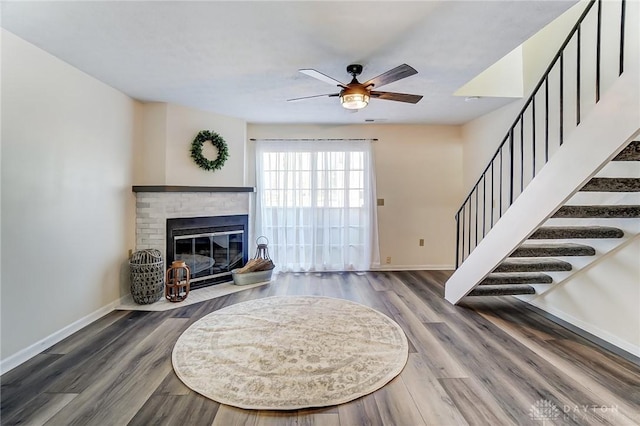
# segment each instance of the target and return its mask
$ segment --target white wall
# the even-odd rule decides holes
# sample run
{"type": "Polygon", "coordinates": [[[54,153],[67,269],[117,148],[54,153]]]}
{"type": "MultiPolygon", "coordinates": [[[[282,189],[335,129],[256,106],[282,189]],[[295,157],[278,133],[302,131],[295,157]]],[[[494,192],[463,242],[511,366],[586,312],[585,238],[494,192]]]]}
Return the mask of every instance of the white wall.
{"type": "MultiPolygon", "coordinates": [[[[144,131],[142,147],[137,152],[135,181],[137,185],[179,185],[202,186],[245,186],[245,154],[246,124],[244,120],[173,104],[161,103],[148,103],[143,106],[144,112],[143,125],[144,131]],[[221,170],[207,171],[198,167],[190,156],[191,144],[198,133],[204,129],[218,133],[225,141],[230,154],[221,170]]],[[[212,161],[217,155],[217,151],[210,142],[203,145],[203,154],[212,161]]]]}
{"type": "Polygon", "coordinates": [[[466,197],[497,150],[508,129],[513,123],[523,104],[523,100],[516,100],[490,113],[468,122],[461,127],[463,150],[463,181],[464,193],[459,201],[459,205],[463,201],[462,197],[466,197]]]}
{"type": "Polygon", "coordinates": [[[454,96],[509,97],[519,98],[530,94],[572,28],[587,5],[589,0],[582,0],[499,60],[456,91],[454,96]]]}
{"type": "Polygon", "coordinates": [[[560,286],[549,291],[531,301],[532,304],[565,320],[603,339],[640,357],[640,274],[640,236],[636,235],[629,243],[619,248],[600,261],[581,270],[560,286]]]}
{"type": "MultiPolygon", "coordinates": [[[[462,191],[462,151],[460,126],[393,125],[275,125],[249,124],[248,129],[248,138],[378,138],[373,144],[375,157],[377,197],[385,199],[385,205],[378,208],[381,264],[383,268],[397,269],[410,268],[453,268],[455,252],[455,225],[454,216],[462,191]],[[426,240],[424,248],[418,245],[420,237],[426,240]],[[391,256],[391,264],[385,266],[385,259],[391,256]]],[[[250,185],[255,185],[255,175],[251,172],[255,163],[254,144],[249,143],[247,157],[250,185]]]]}
{"type": "Polygon", "coordinates": [[[505,97],[519,98],[523,96],[523,47],[520,45],[468,82],[454,93],[454,96],[505,97]]]}
{"type": "Polygon", "coordinates": [[[561,15],[523,43],[522,47],[523,67],[523,84],[525,92],[525,97],[530,94],[571,30],[584,10],[588,3],[588,0],[582,0],[561,15]]]}
{"type": "MultiPolygon", "coordinates": [[[[166,156],[166,180],[168,185],[242,186],[244,182],[244,150],[246,138],[246,124],[244,120],[225,116],[172,104],[168,104],[168,118],[166,156]],[[209,130],[218,133],[225,141],[229,149],[229,156],[222,169],[211,172],[199,168],[190,156],[190,148],[193,140],[200,130],[209,130]]],[[[212,144],[204,144],[203,153],[208,159],[214,159],[217,154],[212,144]]]]}
{"type": "Polygon", "coordinates": [[[168,103],[146,103],[142,105],[142,137],[135,146],[135,155],[134,180],[136,185],[166,185],[166,152],[168,103]]]}
{"type": "Polygon", "coordinates": [[[1,357],[3,361],[20,351],[34,350],[33,355],[46,347],[38,347],[37,342],[119,299],[127,276],[122,272],[129,250],[134,245],[134,197],[131,191],[133,147],[140,130],[136,125],[140,106],[133,100],[32,45],[2,30],[2,196],[1,325],[1,357]]]}

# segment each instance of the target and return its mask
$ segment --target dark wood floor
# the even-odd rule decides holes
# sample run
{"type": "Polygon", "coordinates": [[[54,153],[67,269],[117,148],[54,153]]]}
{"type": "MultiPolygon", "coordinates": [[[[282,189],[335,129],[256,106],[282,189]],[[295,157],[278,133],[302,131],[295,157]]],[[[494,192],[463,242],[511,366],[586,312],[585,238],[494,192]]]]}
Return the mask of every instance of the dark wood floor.
{"type": "Polygon", "coordinates": [[[589,342],[526,308],[514,298],[471,298],[461,306],[452,306],[443,299],[444,283],[449,273],[436,272],[395,272],[304,274],[284,274],[270,284],[167,312],[143,312],[115,311],[1,377],[1,425],[222,425],[392,425],[397,426],[440,425],[635,425],[640,424],[640,367],[589,342]],[[277,295],[304,295],[308,294],[345,298],[373,307],[396,320],[403,328],[410,343],[409,361],[400,376],[378,391],[349,403],[334,407],[285,412],[247,411],[218,404],[186,388],[173,373],[170,355],[176,339],[192,323],[210,312],[241,301],[277,295]]]}

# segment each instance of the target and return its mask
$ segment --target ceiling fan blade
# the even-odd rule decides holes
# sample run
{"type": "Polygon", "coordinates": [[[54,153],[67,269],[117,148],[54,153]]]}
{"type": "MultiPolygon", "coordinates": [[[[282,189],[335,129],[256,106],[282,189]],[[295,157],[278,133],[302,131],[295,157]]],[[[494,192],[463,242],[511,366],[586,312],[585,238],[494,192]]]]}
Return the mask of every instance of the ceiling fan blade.
{"type": "Polygon", "coordinates": [[[304,100],[307,99],[321,97],[338,97],[339,95],[339,93],[334,93],[336,94],[325,94],[309,96],[297,98],[287,99],[287,102],[292,101],[304,100]]]}
{"type": "Polygon", "coordinates": [[[401,93],[387,92],[375,91],[371,91],[370,94],[373,97],[379,99],[396,101],[415,104],[419,102],[423,97],[422,95],[407,94],[401,93]]]}
{"type": "Polygon", "coordinates": [[[418,72],[414,68],[406,64],[402,64],[380,75],[369,80],[362,84],[366,87],[371,85],[375,88],[378,88],[382,86],[416,74],[418,72]]]}
{"type": "Polygon", "coordinates": [[[313,69],[300,69],[299,72],[300,72],[314,78],[332,85],[341,87],[345,87],[344,84],[318,71],[313,69]]]}

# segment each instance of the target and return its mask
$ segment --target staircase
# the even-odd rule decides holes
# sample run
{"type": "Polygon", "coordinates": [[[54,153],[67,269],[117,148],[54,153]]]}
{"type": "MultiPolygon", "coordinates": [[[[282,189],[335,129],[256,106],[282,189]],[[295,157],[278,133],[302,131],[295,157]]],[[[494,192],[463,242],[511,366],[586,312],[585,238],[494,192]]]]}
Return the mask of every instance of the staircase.
{"type": "Polygon", "coordinates": [[[595,0],[588,3],[580,17],[504,137],[490,161],[456,213],[456,270],[445,285],[445,298],[454,305],[466,297],[516,295],[525,300],[530,300],[556,288],[578,271],[602,259],[640,234],[640,81],[640,61],[637,35],[640,12],[637,2],[595,0]],[[601,43],[601,32],[607,34],[606,41],[601,43]],[[608,52],[606,61],[600,51],[608,52]],[[580,70],[588,65],[589,71],[580,70]]]}
{"type": "MultiPolygon", "coordinates": [[[[548,274],[553,273],[574,271],[575,258],[587,258],[577,262],[583,266],[605,253],[582,241],[594,240],[618,240],[618,244],[625,240],[625,232],[620,228],[606,225],[614,219],[640,219],[640,203],[632,205],[564,205],[547,222],[553,223],[554,219],[590,219],[591,225],[577,225],[555,226],[546,224],[540,227],[506,259],[481,281],[467,296],[528,295],[545,292],[555,281],[553,275],[562,278],[564,274],[548,274]]],[[[640,192],[640,178],[616,177],[593,177],[578,192],[603,193],[618,193],[631,194],[640,192]]],[[[629,169],[640,177],[640,141],[633,141],[613,159],[613,162],[636,162],[629,169]]]]}

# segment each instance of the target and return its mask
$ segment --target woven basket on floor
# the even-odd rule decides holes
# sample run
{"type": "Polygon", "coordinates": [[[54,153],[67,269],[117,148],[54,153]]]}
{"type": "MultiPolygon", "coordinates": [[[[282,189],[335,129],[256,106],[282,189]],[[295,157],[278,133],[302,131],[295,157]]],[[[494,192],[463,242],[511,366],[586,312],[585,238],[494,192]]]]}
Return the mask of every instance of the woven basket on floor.
{"type": "Polygon", "coordinates": [[[139,304],[151,304],[161,299],[164,292],[164,281],[165,277],[163,260],[160,250],[148,249],[134,252],[129,260],[130,270],[131,292],[133,300],[139,304]]]}

